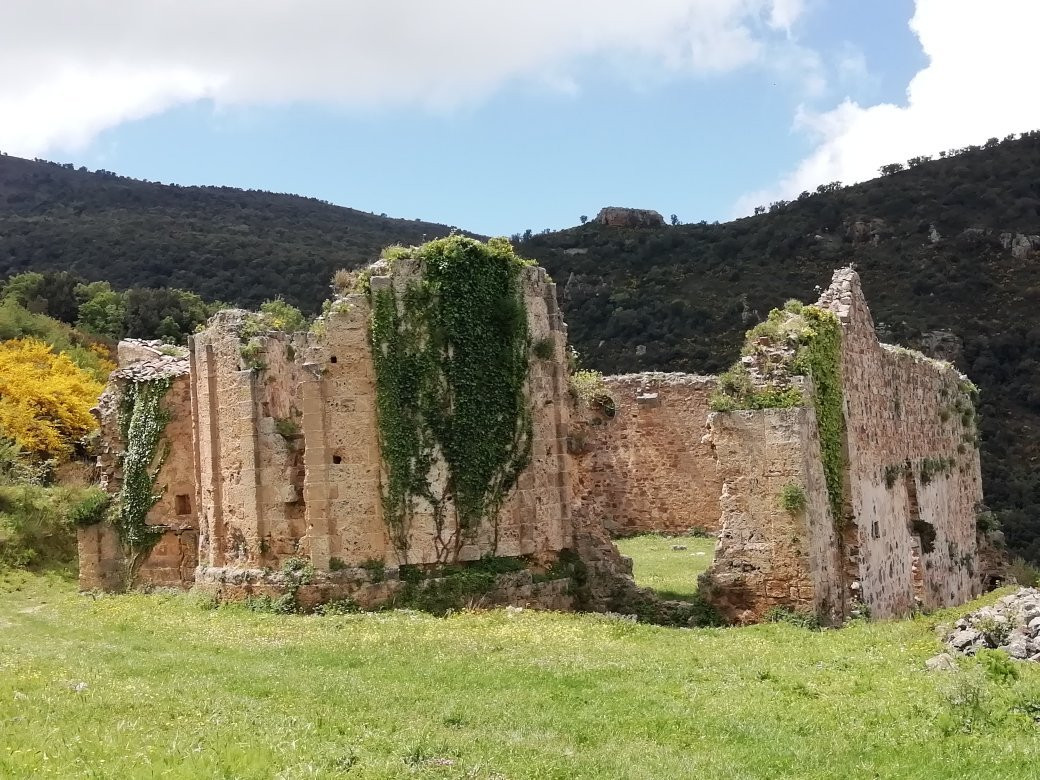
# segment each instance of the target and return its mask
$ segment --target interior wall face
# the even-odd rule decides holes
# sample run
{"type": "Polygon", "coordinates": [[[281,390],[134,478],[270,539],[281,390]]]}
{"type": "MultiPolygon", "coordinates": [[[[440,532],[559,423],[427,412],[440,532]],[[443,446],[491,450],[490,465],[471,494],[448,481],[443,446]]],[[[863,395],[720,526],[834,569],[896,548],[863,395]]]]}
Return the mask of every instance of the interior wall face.
{"type": "Polygon", "coordinates": [[[842,616],[838,547],[822,469],[814,414],[810,407],[719,413],[709,417],[710,440],[716,452],[721,482],[721,526],[707,596],[728,619],[741,623],[759,622],[773,606],[820,614],[832,621],[842,616]],[[802,507],[785,506],[781,496],[793,487],[802,493],[802,507]]]}
{"type": "Polygon", "coordinates": [[[719,530],[719,499],[721,484],[711,446],[705,440],[710,397],[716,386],[716,378],[679,374],[646,373],[604,378],[616,408],[613,416],[583,405],[572,427],[571,448],[574,454],[576,495],[590,513],[599,517],[612,535],[623,536],[644,533],[682,533],[695,529],[713,532],[719,530]]]}

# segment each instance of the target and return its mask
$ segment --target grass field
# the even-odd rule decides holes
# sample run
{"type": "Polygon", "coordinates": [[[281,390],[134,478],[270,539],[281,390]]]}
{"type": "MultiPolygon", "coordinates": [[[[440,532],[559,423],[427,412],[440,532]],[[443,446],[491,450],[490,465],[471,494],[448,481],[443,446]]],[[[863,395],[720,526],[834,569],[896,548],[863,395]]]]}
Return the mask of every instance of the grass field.
{"type": "Polygon", "coordinates": [[[967,609],[911,621],[853,625],[841,631],[812,632],[782,623],[739,629],[668,629],[602,617],[501,610],[458,614],[442,619],[405,611],[329,617],[280,616],[212,606],[183,595],[79,596],[70,580],[12,572],[0,577],[0,778],[610,778],[1032,778],[1040,765],[1040,674],[1035,667],[967,661],[955,672],[925,672],[922,662],[940,649],[933,624],[967,609]]]}
{"type": "Polygon", "coordinates": [[[690,536],[674,537],[648,534],[615,540],[615,544],[623,554],[633,559],[633,574],[637,584],[657,591],[662,597],[683,600],[688,600],[696,593],[698,576],[712,564],[716,539],[690,536]],[[677,546],[687,548],[683,550],[672,549],[677,546]]]}

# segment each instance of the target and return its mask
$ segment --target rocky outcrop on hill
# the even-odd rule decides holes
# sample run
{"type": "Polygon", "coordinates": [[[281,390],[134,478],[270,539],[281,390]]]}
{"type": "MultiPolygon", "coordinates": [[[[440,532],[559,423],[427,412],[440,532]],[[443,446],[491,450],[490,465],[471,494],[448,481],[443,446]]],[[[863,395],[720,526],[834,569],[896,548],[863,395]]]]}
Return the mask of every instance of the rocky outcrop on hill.
{"type": "Polygon", "coordinates": [[[982,649],[1000,649],[1008,653],[1011,657],[1023,660],[1040,661],[1040,590],[1033,588],[1022,588],[1016,592],[1003,597],[991,606],[984,607],[957,621],[952,632],[946,638],[946,644],[952,651],[966,655],[973,655],[982,649]]]}
{"type": "Polygon", "coordinates": [[[637,228],[651,228],[662,227],[665,223],[661,214],[654,210],[638,209],[619,207],[606,207],[601,209],[596,219],[600,224],[610,227],[637,228]]]}

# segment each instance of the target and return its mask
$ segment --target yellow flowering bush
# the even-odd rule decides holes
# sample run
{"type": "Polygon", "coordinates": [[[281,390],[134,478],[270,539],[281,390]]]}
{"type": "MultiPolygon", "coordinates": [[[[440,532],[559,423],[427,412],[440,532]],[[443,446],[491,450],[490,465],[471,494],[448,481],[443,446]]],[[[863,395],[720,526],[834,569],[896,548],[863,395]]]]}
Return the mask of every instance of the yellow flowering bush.
{"type": "Polygon", "coordinates": [[[0,432],[15,440],[24,451],[61,460],[72,454],[75,443],[96,428],[97,424],[89,410],[95,405],[102,390],[102,384],[74,363],[67,355],[55,353],[45,342],[32,338],[6,340],[0,344],[0,432]]]}

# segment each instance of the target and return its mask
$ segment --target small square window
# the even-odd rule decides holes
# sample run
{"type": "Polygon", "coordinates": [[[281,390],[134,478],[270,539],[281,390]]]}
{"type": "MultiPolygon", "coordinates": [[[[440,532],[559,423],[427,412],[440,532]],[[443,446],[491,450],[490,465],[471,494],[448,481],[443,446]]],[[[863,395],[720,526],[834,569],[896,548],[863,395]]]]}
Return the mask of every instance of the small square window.
{"type": "Polygon", "coordinates": [[[175,511],[177,515],[186,515],[191,514],[191,508],[190,497],[185,494],[179,494],[175,496],[175,511]]]}

